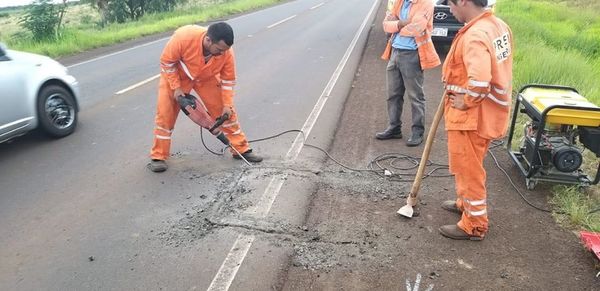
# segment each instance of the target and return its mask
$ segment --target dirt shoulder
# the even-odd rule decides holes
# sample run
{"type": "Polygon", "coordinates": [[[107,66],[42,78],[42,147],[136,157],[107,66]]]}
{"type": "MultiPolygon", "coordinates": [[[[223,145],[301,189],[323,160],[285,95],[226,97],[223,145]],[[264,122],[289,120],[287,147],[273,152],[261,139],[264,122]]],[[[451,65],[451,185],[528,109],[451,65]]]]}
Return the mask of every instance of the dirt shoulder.
{"type": "MultiPolygon", "coordinates": [[[[457,222],[460,216],[440,209],[441,201],[455,198],[453,178],[447,177],[426,178],[421,188],[421,216],[410,219],[399,217],[395,211],[405,204],[405,198],[411,186],[411,181],[392,181],[373,174],[347,171],[330,161],[322,172],[337,174],[324,177],[318,182],[319,188],[314,195],[306,223],[309,230],[319,233],[320,241],[294,245],[295,251],[284,288],[288,290],[328,289],[333,290],[404,290],[409,283],[413,289],[431,290],[475,290],[594,290],[599,289],[592,255],[581,246],[576,235],[557,226],[550,214],[536,210],[523,201],[488,154],[486,160],[490,232],[483,242],[452,241],[438,234],[438,226],[457,222]]],[[[378,25],[383,17],[383,4],[368,40],[354,85],[346,104],[330,153],[345,164],[357,168],[365,168],[369,161],[383,153],[397,153],[419,157],[424,146],[412,148],[405,147],[404,140],[378,141],[373,135],[386,127],[385,62],[379,59],[385,45],[385,37],[378,25]]],[[[493,150],[501,166],[505,168],[530,201],[547,209],[548,188],[537,187],[535,192],[525,190],[523,180],[504,149],[500,147],[493,150]]],[[[442,92],[440,80],[441,67],[426,72],[425,87],[427,102],[427,124],[430,124],[442,92]]],[[[430,159],[439,164],[447,164],[446,138],[443,125],[438,131],[430,159]]],[[[404,109],[404,134],[410,134],[410,110],[404,109]]]]}

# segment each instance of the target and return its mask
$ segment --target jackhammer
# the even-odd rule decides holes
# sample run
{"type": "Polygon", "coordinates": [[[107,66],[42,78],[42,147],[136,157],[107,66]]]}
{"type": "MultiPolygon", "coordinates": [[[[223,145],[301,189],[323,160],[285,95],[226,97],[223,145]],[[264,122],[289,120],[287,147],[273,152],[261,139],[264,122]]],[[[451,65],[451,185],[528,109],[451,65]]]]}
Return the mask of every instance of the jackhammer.
{"type": "Polygon", "coordinates": [[[241,153],[236,150],[235,147],[231,146],[230,142],[225,135],[219,128],[225,121],[229,119],[229,115],[225,114],[218,117],[214,120],[209,114],[200,101],[194,96],[190,94],[186,94],[176,98],[179,104],[181,109],[193,122],[206,129],[224,144],[229,147],[250,166],[252,166],[241,153]],[[201,106],[197,106],[199,102],[201,106]]]}

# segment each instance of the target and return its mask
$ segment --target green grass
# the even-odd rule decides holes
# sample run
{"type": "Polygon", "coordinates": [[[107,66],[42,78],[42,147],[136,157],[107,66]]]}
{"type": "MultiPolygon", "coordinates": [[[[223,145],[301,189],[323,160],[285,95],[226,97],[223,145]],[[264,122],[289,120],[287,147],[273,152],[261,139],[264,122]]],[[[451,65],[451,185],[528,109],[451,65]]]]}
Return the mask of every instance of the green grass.
{"type": "MultiPolygon", "coordinates": [[[[30,40],[26,37],[6,37],[0,35],[10,48],[47,55],[53,57],[68,55],[137,38],[144,36],[172,30],[182,25],[205,22],[212,19],[217,19],[225,16],[250,10],[274,4],[282,0],[231,0],[226,2],[185,8],[185,13],[181,10],[165,13],[147,15],[137,21],[120,24],[111,24],[102,29],[93,25],[85,24],[86,20],[75,27],[67,26],[60,39],[56,41],[36,42],[30,40]]],[[[18,35],[24,32],[14,32],[18,35]]]]}
{"type": "MultiPolygon", "coordinates": [[[[554,84],[574,87],[591,102],[600,105],[600,47],[600,1],[594,0],[553,1],[549,0],[500,0],[495,13],[509,24],[515,37],[515,49],[513,73],[513,83],[515,92],[524,85],[531,83],[554,84]]],[[[598,186],[593,186],[581,192],[575,187],[557,186],[552,189],[553,195],[551,202],[555,208],[555,216],[560,223],[570,228],[600,231],[600,212],[590,213],[590,210],[600,207],[600,191],[598,186]]],[[[585,157],[586,163],[582,168],[589,175],[595,175],[598,164],[596,156],[586,151],[585,157]]],[[[515,131],[515,141],[522,135],[523,122],[529,119],[523,118],[515,131]]]]}
{"type": "Polygon", "coordinates": [[[554,195],[551,202],[556,207],[556,211],[554,213],[555,218],[563,225],[570,228],[581,228],[592,231],[600,232],[600,211],[595,211],[600,208],[600,201],[593,195],[579,191],[576,187],[557,186],[553,188],[554,195]]]}
{"type": "Polygon", "coordinates": [[[540,0],[505,0],[498,3],[497,14],[511,26],[515,39],[516,50],[514,68],[514,86],[515,90],[528,83],[540,83],[566,85],[577,88],[583,95],[596,104],[600,105],[600,90],[596,84],[600,76],[600,13],[587,9],[588,5],[596,5],[591,1],[579,0],[580,8],[573,5],[558,4],[554,1],[540,0]]]}

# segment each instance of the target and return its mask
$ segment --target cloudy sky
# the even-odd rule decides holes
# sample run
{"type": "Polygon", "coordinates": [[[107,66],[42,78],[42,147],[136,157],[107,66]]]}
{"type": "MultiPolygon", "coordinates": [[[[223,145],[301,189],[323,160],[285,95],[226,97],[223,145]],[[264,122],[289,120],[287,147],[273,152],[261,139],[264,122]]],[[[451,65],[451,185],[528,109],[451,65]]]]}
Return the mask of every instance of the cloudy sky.
{"type": "MultiPolygon", "coordinates": [[[[18,6],[25,5],[29,4],[33,2],[33,0],[0,0],[0,8],[5,7],[14,6],[18,6]]],[[[55,3],[59,3],[63,1],[60,0],[54,0],[55,3]]]]}

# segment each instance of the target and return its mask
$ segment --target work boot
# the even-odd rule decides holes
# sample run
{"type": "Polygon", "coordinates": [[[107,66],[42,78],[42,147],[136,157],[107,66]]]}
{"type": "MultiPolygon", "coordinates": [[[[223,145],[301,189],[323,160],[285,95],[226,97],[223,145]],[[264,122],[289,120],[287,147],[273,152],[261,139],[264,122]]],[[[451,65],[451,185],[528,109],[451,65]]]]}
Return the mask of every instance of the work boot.
{"type": "Polygon", "coordinates": [[[420,145],[423,141],[423,134],[421,133],[413,133],[411,137],[407,140],[406,145],[410,147],[414,147],[420,145]]]}
{"type": "MultiPolygon", "coordinates": [[[[252,149],[249,150],[241,154],[248,162],[254,163],[258,163],[262,161],[263,159],[262,157],[254,153],[252,153],[252,149]]],[[[242,159],[239,155],[235,154],[233,156],[234,159],[238,159],[240,160],[242,159]]]]}
{"type": "Polygon", "coordinates": [[[470,235],[461,229],[455,224],[453,225],[445,225],[440,227],[439,230],[442,235],[449,238],[457,240],[463,240],[480,241],[484,239],[484,237],[482,236],[476,236],[470,235]]]}
{"type": "Polygon", "coordinates": [[[400,129],[396,129],[388,128],[382,132],[380,132],[376,133],[375,138],[381,140],[396,139],[400,139],[402,138],[402,134],[400,129]]]}
{"type": "Polygon", "coordinates": [[[458,214],[462,214],[462,213],[461,209],[458,208],[456,204],[456,201],[452,200],[447,200],[442,203],[441,208],[450,212],[453,212],[458,214]]]}
{"type": "Polygon", "coordinates": [[[164,160],[154,159],[152,159],[150,163],[148,163],[147,167],[153,172],[163,172],[167,170],[169,168],[164,160]]]}

